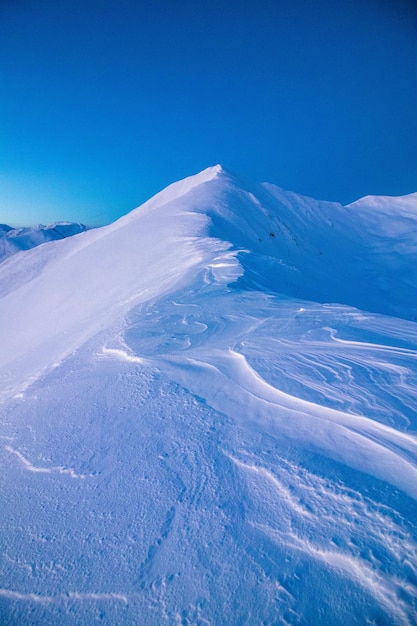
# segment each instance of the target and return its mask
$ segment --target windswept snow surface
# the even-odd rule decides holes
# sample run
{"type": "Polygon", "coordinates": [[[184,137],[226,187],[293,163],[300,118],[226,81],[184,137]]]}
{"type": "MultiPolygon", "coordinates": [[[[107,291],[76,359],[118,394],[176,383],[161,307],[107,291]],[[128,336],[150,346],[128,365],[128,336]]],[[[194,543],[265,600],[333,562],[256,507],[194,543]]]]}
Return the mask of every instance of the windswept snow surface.
{"type": "Polygon", "coordinates": [[[47,242],[72,236],[79,233],[86,231],[89,227],[79,223],[65,222],[58,222],[47,226],[40,225],[33,228],[13,228],[4,224],[0,224],[0,263],[10,256],[22,250],[27,250],[47,242]]]}
{"type": "Polygon", "coordinates": [[[171,186],[114,224],[16,255],[0,265],[1,487],[2,491],[0,610],[2,624],[237,624],[379,624],[417,625],[417,326],[416,322],[417,198],[366,198],[347,207],[305,198],[270,185],[245,182],[217,166],[171,186]]]}

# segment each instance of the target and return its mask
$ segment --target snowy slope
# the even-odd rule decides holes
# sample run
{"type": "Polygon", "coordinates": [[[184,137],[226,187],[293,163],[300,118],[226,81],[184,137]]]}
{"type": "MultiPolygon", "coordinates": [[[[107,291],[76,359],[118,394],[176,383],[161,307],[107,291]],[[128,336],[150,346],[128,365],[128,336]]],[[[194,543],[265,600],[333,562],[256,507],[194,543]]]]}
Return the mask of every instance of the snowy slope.
{"type": "Polygon", "coordinates": [[[10,256],[22,250],[27,250],[49,241],[66,238],[85,231],[89,228],[83,224],[68,222],[58,222],[47,226],[40,225],[33,228],[19,228],[15,229],[5,224],[0,224],[0,263],[10,256]]]}
{"type": "Polygon", "coordinates": [[[171,186],[114,224],[15,255],[0,265],[1,495],[0,615],[4,624],[365,624],[416,624],[417,592],[417,400],[417,336],[415,291],[417,198],[366,198],[346,207],[299,196],[268,184],[252,184],[216,166],[171,186]]]}

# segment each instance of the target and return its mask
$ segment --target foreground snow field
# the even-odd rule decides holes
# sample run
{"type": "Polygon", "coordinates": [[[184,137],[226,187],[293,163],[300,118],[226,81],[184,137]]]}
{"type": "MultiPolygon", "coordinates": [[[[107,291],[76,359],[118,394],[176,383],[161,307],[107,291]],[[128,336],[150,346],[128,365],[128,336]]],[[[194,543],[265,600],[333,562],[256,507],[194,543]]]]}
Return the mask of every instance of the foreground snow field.
{"type": "Polygon", "coordinates": [[[217,166],[171,186],[114,224],[19,253],[0,264],[1,498],[0,623],[9,624],[399,624],[417,624],[417,398],[417,193],[403,198],[365,198],[347,207],[305,198],[270,185],[249,184],[217,166]]]}

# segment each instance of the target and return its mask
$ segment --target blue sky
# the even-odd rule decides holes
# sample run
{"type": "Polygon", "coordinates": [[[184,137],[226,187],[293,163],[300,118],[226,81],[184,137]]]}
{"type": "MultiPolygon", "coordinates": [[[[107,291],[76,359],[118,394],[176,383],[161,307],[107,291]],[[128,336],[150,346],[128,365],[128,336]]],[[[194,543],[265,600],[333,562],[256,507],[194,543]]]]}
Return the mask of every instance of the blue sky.
{"type": "Polygon", "coordinates": [[[417,191],[417,13],[416,3],[399,0],[304,0],[278,1],[120,0],[0,0],[0,222],[19,225],[67,219],[96,225],[107,223],[129,211],[168,184],[219,162],[253,180],[268,181],[309,196],[346,203],[366,194],[399,195],[417,191]]]}

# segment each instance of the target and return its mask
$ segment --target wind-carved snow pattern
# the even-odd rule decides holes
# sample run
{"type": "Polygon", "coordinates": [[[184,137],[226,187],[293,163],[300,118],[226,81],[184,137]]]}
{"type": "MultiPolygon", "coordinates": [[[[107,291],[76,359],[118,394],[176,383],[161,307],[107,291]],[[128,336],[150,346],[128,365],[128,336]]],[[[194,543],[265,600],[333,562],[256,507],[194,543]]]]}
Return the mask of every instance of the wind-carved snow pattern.
{"type": "Polygon", "coordinates": [[[0,318],[2,405],[0,458],[3,496],[0,613],[3,623],[116,624],[417,624],[417,331],[412,285],[415,280],[415,234],[404,230],[406,221],[414,218],[413,200],[365,201],[345,207],[304,198],[270,185],[249,185],[216,166],[172,186],[111,226],[25,253],[19,265],[16,256],[0,266],[0,318]],[[408,251],[392,263],[391,225],[408,251]],[[385,217],[384,229],[374,217],[379,209],[385,217]]]}

